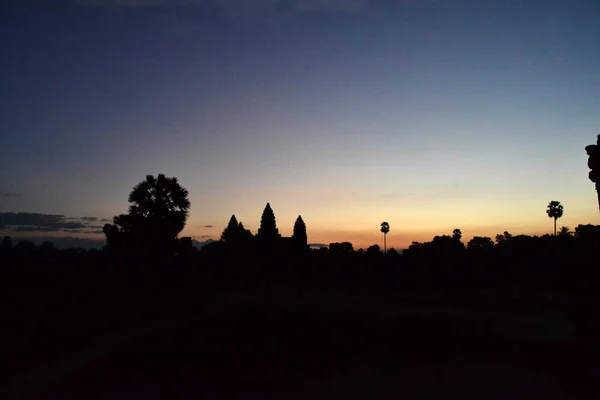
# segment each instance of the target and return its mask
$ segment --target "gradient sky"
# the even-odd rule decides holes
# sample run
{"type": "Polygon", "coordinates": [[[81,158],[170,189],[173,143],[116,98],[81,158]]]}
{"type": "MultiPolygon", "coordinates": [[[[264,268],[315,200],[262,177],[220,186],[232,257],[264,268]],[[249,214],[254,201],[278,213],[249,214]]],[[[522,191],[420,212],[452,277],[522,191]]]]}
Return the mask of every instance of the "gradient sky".
{"type": "Polygon", "coordinates": [[[467,240],[474,235],[494,236],[500,232],[539,234],[552,232],[552,222],[544,212],[551,199],[561,201],[566,211],[558,225],[600,224],[596,194],[587,174],[585,146],[594,142],[600,130],[600,3],[591,0],[539,1],[432,0],[378,1],[348,0],[178,0],[76,0],[69,2],[8,1],[0,12],[0,191],[22,196],[2,196],[2,211],[46,213],[105,218],[126,211],[128,193],[146,174],[176,176],[189,191],[193,209],[184,234],[199,238],[218,237],[232,213],[255,233],[266,201],[272,204],[281,234],[290,235],[298,213],[306,220],[310,242],[352,241],[356,248],[382,242],[378,225],[385,220],[391,224],[387,247],[405,248],[413,240],[423,241],[460,227],[467,240]]]}

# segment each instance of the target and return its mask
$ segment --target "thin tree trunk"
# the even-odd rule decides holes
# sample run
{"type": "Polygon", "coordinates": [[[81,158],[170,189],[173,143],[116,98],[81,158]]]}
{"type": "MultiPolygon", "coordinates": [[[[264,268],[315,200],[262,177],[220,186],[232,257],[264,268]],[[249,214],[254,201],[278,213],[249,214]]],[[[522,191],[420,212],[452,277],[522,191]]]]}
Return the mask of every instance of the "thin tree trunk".
{"type": "Polygon", "coordinates": [[[387,235],[388,234],[384,233],[384,254],[386,254],[386,239],[387,235]]]}
{"type": "Polygon", "coordinates": [[[598,199],[599,211],[600,209],[600,182],[598,182],[595,184],[596,192],[597,190],[598,199]]]}
{"type": "Polygon", "coordinates": [[[558,235],[557,234],[556,229],[556,223],[557,219],[555,216],[554,221],[554,236],[558,235]]]}

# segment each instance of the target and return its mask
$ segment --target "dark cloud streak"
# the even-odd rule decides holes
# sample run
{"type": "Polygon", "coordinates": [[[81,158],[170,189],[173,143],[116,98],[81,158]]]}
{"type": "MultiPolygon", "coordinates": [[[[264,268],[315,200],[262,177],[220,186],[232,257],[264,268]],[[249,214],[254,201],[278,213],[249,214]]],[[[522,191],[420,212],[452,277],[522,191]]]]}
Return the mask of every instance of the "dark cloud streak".
{"type": "Polygon", "coordinates": [[[8,231],[17,232],[60,232],[60,231],[72,233],[90,233],[89,231],[93,229],[96,230],[102,227],[98,225],[91,225],[87,222],[93,222],[99,219],[95,217],[73,218],[58,214],[26,213],[18,213],[8,212],[6,213],[0,213],[0,227],[8,231]]]}

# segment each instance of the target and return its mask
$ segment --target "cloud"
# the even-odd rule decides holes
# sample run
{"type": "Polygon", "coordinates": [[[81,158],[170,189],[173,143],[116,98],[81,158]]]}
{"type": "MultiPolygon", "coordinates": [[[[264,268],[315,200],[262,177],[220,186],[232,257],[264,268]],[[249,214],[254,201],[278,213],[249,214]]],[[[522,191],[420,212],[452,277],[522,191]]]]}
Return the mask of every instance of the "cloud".
{"type": "Polygon", "coordinates": [[[101,222],[109,223],[113,222],[109,219],[103,218],[105,219],[101,219],[101,222]]]}
{"type": "Polygon", "coordinates": [[[54,227],[42,226],[12,226],[14,227],[9,227],[9,230],[13,232],[58,232],[59,228],[54,227]]]}
{"type": "Polygon", "coordinates": [[[85,233],[90,233],[89,230],[101,228],[97,225],[90,225],[89,222],[96,221],[97,217],[74,218],[56,214],[26,213],[17,213],[10,212],[6,213],[0,213],[0,228],[14,232],[56,232],[85,233]]]}
{"type": "Polygon", "coordinates": [[[22,194],[18,193],[4,192],[0,191],[0,198],[11,198],[11,197],[15,198],[19,198],[23,196],[22,194]]]}
{"type": "Polygon", "coordinates": [[[212,228],[215,226],[213,225],[205,225],[204,228],[212,228]]]}

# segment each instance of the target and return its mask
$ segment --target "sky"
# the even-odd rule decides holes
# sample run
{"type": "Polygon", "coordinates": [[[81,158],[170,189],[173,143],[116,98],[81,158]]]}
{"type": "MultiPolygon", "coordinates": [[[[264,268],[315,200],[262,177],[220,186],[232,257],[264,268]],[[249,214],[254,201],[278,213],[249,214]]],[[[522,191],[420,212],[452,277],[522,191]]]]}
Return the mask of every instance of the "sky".
{"type": "Polygon", "coordinates": [[[27,212],[45,223],[3,229],[10,234],[65,235],[99,238],[103,222],[127,210],[127,193],[148,174],[174,176],[190,191],[191,213],[183,234],[201,240],[218,238],[232,214],[256,233],[265,204],[271,202],[281,234],[290,236],[296,216],[303,215],[311,244],[350,241],[357,248],[381,243],[380,222],[389,221],[388,247],[405,248],[413,241],[424,241],[460,228],[466,241],[475,235],[492,237],[501,232],[536,234],[552,233],[553,224],[544,211],[551,200],[561,201],[565,212],[557,225],[600,224],[597,195],[588,177],[586,145],[595,143],[600,127],[600,2],[589,0],[472,0],[123,0],[21,1],[7,0],[0,9],[0,212],[27,212]]]}

